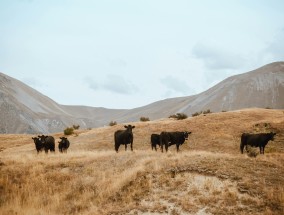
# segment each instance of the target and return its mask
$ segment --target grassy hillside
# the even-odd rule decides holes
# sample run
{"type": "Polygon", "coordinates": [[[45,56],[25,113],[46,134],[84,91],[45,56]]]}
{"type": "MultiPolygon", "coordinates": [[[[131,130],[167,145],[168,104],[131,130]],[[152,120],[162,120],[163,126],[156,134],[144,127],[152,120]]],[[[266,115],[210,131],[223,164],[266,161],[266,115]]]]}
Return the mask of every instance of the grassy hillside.
{"type": "MultiPolygon", "coordinates": [[[[55,154],[37,154],[30,135],[0,135],[0,214],[150,214],[284,214],[284,110],[254,109],[208,114],[182,120],[165,119],[156,121],[131,123],[136,126],[134,130],[134,152],[124,151],[124,147],[120,148],[119,153],[115,153],[113,135],[115,130],[122,129],[123,125],[78,131],[77,134],[69,137],[71,145],[67,154],[60,154],[57,149],[55,154]],[[265,150],[265,155],[258,155],[253,158],[239,152],[240,136],[243,132],[267,132],[273,131],[277,133],[275,141],[269,143],[265,150]],[[188,141],[180,147],[180,153],[176,153],[175,147],[171,146],[168,153],[164,153],[152,151],[150,145],[150,134],[163,131],[192,131],[188,141]]],[[[58,133],[54,135],[57,143],[62,133],[58,133]]]]}

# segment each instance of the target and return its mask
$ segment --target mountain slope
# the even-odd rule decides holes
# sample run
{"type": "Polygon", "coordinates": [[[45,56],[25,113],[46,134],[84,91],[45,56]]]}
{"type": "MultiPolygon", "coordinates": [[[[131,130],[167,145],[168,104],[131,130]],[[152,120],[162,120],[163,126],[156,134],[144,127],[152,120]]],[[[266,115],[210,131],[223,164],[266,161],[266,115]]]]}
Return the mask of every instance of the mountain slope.
{"type": "Polygon", "coordinates": [[[137,120],[142,115],[150,117],[150,119],[157,119],[170,116],[171,115],[180,112],[190,115],[193,113],[209,109],[214,112],[234,110],[255,107],[263,108],[284,109],[284,62],[274,62],[276,63],[269,64],[258,69],[242,74],[230,77],[202,93],[192,96],[167,99],[150,104],[146,106],[134,109],[128,111],[126,115],[121,116],[120,121],[122,121],[127,118],[130,120],[137,120]]]}
{"type": "Polygon", "coordinates": [[[102,116],[105,119],[112,118],[112,115],[118,112],[123,112],[123,110],[109,110],[102,108],[97,108],[81,106],[69,106],[61,105],[21,82],[2,73],[0,73],[0,133],[49,133],[63,131],[66,127],[79,124],[82,128],[95,127],[103,125],[100,121],[102,116]]]}
{"type": "Polygon", "coordinates": [[[152,120],[164,118],[179,112],[185,113],[190,116],[193,113],[209,109],[214,112],[226,111],[252,107],[280,109],[284,109],[284,62],[276,62],[262,67],[253,71],[230,77],[211,88],[197,95],[161,100],[145,106],[128,110],[120,110],[80,106],[73,106],[61,105],[21,82],[0,72],[0,133],[50,133],[62,131],[67,127],[74,124],[79,125],[83,128],[99,127],[106,125],[113,120],[119,123],[138,121],[141,116],[149,117],[152,120]]]}

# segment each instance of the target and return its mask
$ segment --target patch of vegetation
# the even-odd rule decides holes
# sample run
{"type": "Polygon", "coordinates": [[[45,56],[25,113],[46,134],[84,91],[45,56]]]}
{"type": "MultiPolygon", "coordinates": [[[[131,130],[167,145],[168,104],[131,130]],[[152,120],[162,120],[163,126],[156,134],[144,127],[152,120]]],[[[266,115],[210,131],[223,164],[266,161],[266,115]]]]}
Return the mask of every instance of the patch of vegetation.
{"type": "Polygon", "coordinates": [[[117,122],[115,121],[111,121],[109,124],[109,126],[113,126],[117,125],[117,122]]]}
{"type": "Polygon", "coordinates": [[[143,122],[149,121],[151,120],[147,117],[140,117],[140,121],[143,122]]]}
{"type": "Polygon", "coordinates": [[[74,132],[74,128],[72,127],[67,127],[64,131],[64,135],[72,135],[74,132]]]}
{"type": "MultiPolygon", "coordinates": [[[[196,111],[193,115],[192,113],[192,117],[193,117],[203,114],[208,114],[212,113],[210,109],[206,109],[208,110],[197,112],[196,111]]],[[[226,111],[221,111],[224,112],[226,111]]]]}
{"type": "Polygon", "coordinates": [[[188,118],[188,116],[186,114],[182,113],[177,113],[173,115],[168,116],[170,117],[168,118],[173,118],[178,120],[182,120],[188,118]]]}
{"type": "Polygon", "coordinates": [[[80,127],[80,125],[73,125],[74,130],[78,130],[80,127]]]}

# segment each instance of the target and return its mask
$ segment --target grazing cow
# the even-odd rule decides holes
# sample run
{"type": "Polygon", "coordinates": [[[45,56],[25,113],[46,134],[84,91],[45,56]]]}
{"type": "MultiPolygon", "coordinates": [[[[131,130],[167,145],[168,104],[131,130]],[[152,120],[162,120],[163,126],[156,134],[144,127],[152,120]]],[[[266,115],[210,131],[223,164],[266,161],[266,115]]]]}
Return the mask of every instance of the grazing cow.
{"type": "Polygon", "coordinates": [[[60,137],[61,141],[57,142],[59,143],[58,147],[60,152],[63,153],[63,152],[67,153],[67,149],[69,148],[70,144],[69,140],[65,137],[60,137]]]}
{"type": "Polygon", "coordinates": [[[154,147],[157,152],[157,144],[160,148],[160,135],[158,134],[151,134],[151,146],[153,151],[154,147]]]}
{"type": "Polygon", "coordinates": [[[271,132],[269,133],[263,133],[255,134],[243,133],[241,137],[241,141],[240,148],[242,154],[243,154],[243,150],[245,146],[247,152],[247,147],[248,145],[254,147],[259,147],[260,149],[260,154],[264,154],[264,150],[265,146],[269,143],[267,142],[271,140],[273,141],[276,134],[276,133],[271,132]]]}
{"type": "Polygon", "coordinates": [[[38,136],[43,145],[45,152],[46,153],[48,153],[48,150],[50,150],[50,152],[55,152],[55,141],[54,137],[50,136],[40,135],[42,136],[38,136]]]}
{"type": "Polygon", "coordinates": [[[135,126],[129,125],[127,126],[125,125],[126,130],[118,130],[114,133],[115,147],[117,153],[120,146],[121,145],[125,145],[125,152],[127,149],[127,144],[130,144],[131,148],[131,151],[133,151],[133,136],[132,129],[136,127],[135,126]]]}
{"type": "Polygon", "coordinates": [[[168,147],[175,144],[176,145],[177,153],[179,150],[179,146],[183,144],[188,138],[188,135],[192,133],[190,132],[185,131],[183,132],[161,132],[160,137],[160,143],[162,153],[163,151],[163,146],[165,146],[166,152],[168,151],[168,147]]]}
{"type": "Polygon", "coordinates": [[[38,137],[32,137],[33,141],[34,141],[37,152],[38,153],[43,150],[44,147],[41,141],[38,137]]]}

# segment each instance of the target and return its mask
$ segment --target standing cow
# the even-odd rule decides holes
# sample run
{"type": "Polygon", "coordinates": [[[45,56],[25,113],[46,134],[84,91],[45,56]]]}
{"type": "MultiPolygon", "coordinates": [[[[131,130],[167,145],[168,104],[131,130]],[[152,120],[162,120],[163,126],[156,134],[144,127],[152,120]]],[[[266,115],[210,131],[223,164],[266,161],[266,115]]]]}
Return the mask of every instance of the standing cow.
{"type": "Polygon", "coordinates": [[[163,146],[165,146],[166,152],[168,151],[168,147],[175,144],[176,145],[177,153],[179,150],[179,146],[183,144],[188,138],[188,135],[192,133],[190,132],[185,131],[183,132],[161,132],[160,137],[160,143],[162,153],[163,151],[163,146]]]}
{"type": "Polygon", "coordinates": [[[46,153],[48,153],[48,150],[50,150],[50,152],[55,152],[55,141],[54,137],[50,136],[40,135],[42,136],[38,136],[43,145],[45,152],[46,153]]]}
{"type": "Polygon", "coordinates": [[[273,141],[276,134],[276,133],[271,132],[269,133],[263,133],[255,134],[243,133],[241,137],[241,141],[240,148],[242,154],[243,154],[243,150],[245,146],[247,152],[247,147],[248,145],[254,147],[259,147],[260,149],[260,154],[264,154],[264,151],[265,147],[271,139],[273,141]]]}
{"type": "Polygon", "coordinates": [[[132,129],[136,128],[134,127],[136,126],[129,125],[127,126],[125,125],[126,130],[117,130],[114,134],[115,146],[115,150],[117,153],[120,146],[121,145],[125,145],[125,152],[127,149],[127,144],[130,144],[131,148],[131,151],[133,151],[133,136],[132,129]]]}
{"type": "Polygon", "coordinates": [[[67,153],[67,149],[69,148],[70,144],[69,140],[65,137],[60,137],[61,141],[57,142],[59,143],[58,146],[60,152],[63,153],[63,152],[67,153]]]}
{"type": "Polygon", "coordinates": [[[157,144],[160,148],[160,135],[158,134],[151,134],[151,143],[152,151],[155,147],[155,151],[157,151],[157,144]]]}
{"type": "Polygon", "coordinates": [[[37,152],[37,154],[42,151],[44,147],[42,142],[41,141],[38,137],[32,137],[33,141],[34,141],[37,152]]]}

